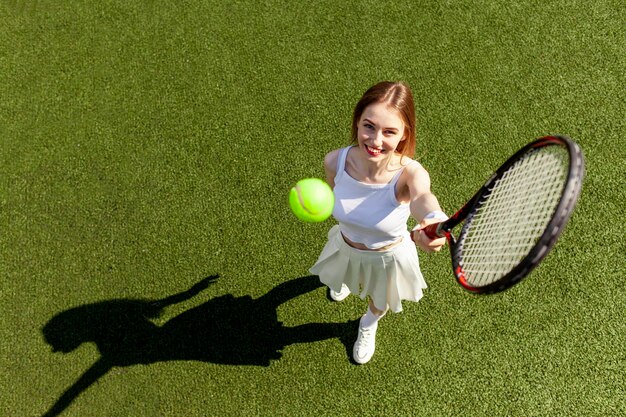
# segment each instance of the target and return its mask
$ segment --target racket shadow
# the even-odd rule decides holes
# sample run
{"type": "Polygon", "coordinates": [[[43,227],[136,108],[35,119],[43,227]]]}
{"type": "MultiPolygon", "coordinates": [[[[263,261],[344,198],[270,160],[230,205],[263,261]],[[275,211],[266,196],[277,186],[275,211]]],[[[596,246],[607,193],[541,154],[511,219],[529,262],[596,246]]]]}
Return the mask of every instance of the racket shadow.
{"type": "Polygon", "coordinates": [[[194,361],[230,365],[268,366],[282,357],[282,349],[291,344],[312,342],[335,338],[339,339],[349,352],[356,330],[357,320],[344,323],[308,323],[293,327],[284,326],[277,318],[277,308],[283,303],[323,286],[316,276],[306,276],[282,283],[258,299],[248,296],[236,297],[230,294],[215,297],[196,307],[187,310],[158,327],[151,319],[157,318],[165,308],[193,298],[217,280],[219,276],[212,276],[202,280],[186,291],[158,300],[122,299],[104,301],[73,308],[60,313],[51,319],[42,329],[43,336],[54,352],[70,353],[84,343],[94,342],[102,356],[67,390],[43,416],[56,416],[68,407],[74,399],[114,368],[168,361],[194,361]]]}

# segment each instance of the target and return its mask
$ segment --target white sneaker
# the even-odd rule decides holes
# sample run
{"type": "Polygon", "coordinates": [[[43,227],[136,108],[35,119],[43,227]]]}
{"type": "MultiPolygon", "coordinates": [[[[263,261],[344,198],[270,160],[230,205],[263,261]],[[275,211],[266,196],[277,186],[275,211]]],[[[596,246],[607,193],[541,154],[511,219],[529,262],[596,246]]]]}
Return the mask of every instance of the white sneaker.
{"type": "Polygon", "coordinates": [[[359,326],[358,337],[353,348],[353,358],[357,364],[364,364],[370,361],[375,351],[375,339],[377,328],[377,324],[367,328],[359,326]]]}
{"type": "Polygon", "coordinates": [[[342,286],[339,292],[333,291],[335,290],[330,289],[330,296],[333,300],[338,302],[343,300],[349,296],[350,294],[350,290],[346,284],[342,284],[342,286]]]}

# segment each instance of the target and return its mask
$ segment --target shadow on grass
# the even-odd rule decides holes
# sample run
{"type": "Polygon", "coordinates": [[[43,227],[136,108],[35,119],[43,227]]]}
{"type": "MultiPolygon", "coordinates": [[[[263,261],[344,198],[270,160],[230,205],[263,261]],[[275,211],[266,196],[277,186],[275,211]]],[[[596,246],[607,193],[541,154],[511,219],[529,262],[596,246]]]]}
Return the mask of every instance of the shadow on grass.
{"type": "Polygon", "coordinates": [[[219,277],[211,276],[201,281],[186,291],[158,300],[137,300],[131,299],[111,300],[82,306],[62,312],[50,320],[42,330],[46,341],[50,344],[55,352],[69,353],[85,342],[95,342],[102,356],[69,388],[43,416],[56,416],[68,407],[74,399],[113,368],[167,361],[192,360],[219,364],[269,366],[272,360],[281,359],[283,347],[297,343],[307,343],[334,338],[340,339],[348,352],[356,337],[358,320],[342,323],[311,323],[286,328],[277,318],[277,307],[292,299],[322,286],[316,276],[303,277],[282,283],[258,299],[254,299],[249,296],[235,297],[229,294],[214,298],[199,306],[185,311],[159,327],[150,320],[158,317],[164,308],[192,298],[212,284],[219,277]]]}

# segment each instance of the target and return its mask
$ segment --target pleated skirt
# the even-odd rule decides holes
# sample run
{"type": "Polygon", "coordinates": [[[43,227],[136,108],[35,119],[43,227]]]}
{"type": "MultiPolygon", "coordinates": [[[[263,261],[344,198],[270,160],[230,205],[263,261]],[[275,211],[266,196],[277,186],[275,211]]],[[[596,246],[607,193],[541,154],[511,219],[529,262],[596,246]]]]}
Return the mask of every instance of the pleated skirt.
{"type": "Polygon", "coordinates": [[[317,261],[310,269],[311,273],[319,276],[320,281],[336,292],[340,291],[342,284],[346,284],[352,294],[357,295],[363,299],[369,296],[377,309],[384,310],[388,308],[394,312],[402,311],[402,301],[407,300],[417,302],[423,295],[423,291],[427,286],[420,269],[416,246],[407,234],[401,242],[388,250],[382,251],[359,250],[348,245],[343,238],[338,225],[334,225],[328,233],[328,240],[317,261]]]}

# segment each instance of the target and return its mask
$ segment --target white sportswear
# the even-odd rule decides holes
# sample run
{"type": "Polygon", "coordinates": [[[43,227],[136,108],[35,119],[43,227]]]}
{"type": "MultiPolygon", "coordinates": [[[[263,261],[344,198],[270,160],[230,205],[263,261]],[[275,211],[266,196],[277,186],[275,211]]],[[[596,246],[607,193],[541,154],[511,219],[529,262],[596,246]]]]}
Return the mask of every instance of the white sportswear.
{"type": "MultiPolygon", "coordinates": [[[[348,153],[352,146],[341,149],[339,156],[334,189],[335,201],[333,216],[338,222],[342,234],[351,241],[361,243],[370,249],[379,249],[397,242],[402,238],[409,238],[409,233],[407,229],[407,221],[410,214],[409,204],[399,202],[396,197],[396,185],[404,167],[399,170],[388,184],[369,184],[358,181],[351,177],[345,170],[345,163],[348,153]]],[[[415,160],[409,163],[417,163],[415,160]]]]}

